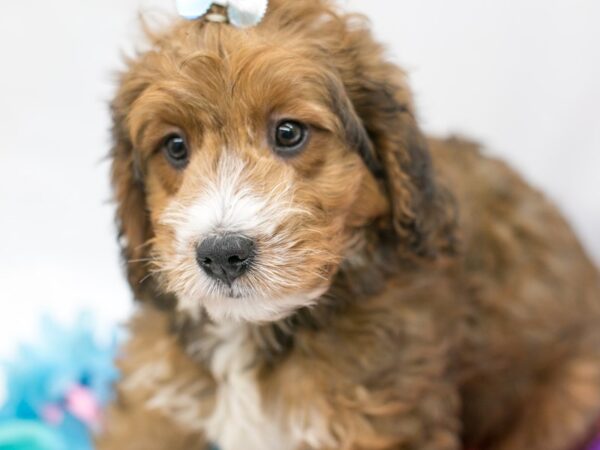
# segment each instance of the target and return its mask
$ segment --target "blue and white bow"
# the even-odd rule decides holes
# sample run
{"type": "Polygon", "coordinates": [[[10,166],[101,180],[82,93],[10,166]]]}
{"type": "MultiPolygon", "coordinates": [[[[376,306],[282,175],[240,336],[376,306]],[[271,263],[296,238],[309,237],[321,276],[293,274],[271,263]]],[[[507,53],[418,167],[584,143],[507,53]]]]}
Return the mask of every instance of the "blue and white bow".
{"type": "Polygon", "coordinates": [[[229,22],[235,26],[240,27],[249,27],[257,25],[263,18],[266,13],[268,5],[268,0],[176,0],[176,5],[178,13],[183,17],[190,20],[194,20],[207,14],[213,4],[222,6],[226,8],[228,13],[229,22]]]}

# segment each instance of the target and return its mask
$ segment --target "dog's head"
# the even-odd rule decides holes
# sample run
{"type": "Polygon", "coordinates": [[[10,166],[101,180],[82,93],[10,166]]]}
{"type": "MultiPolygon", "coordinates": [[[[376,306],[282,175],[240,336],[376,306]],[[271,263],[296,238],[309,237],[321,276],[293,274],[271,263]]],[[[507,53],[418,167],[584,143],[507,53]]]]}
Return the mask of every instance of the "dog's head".
{"type": "Polygon", "coordinates": [[[321,0],[297,1],[272,1],[268,15],[258,27],[248,30],[202,21],[181,23],[153,40],[153,48],[130,63],[113,104],[114,133],[113,182],[118,204],[117,218],[131,285],[138,298],[174,296],[180,309],[193,314],[205,311],[215,320],[232,319],[260,322],[276,320],[316,301],[330,286],[334,276],[363,229],[375,223],[398,236],[393,245],[422,256],[434,254],[447,243],[446,221],[440,219],[439,194],[433,182],[425,143],[415,123],[410,99],[401,71],[381,58],[381,49],[355,17],[337,15],[321,0]]]}

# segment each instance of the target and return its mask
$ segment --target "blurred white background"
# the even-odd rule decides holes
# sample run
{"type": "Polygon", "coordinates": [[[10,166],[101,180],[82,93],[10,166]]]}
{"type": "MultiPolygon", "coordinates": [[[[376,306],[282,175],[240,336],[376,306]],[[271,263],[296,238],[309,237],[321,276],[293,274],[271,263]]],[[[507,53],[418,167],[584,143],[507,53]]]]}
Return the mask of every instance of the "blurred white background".
{"type": "MultiPolygon", "coordinates": [[[[113,74],[121,66],[120,51],[130,52],[140,38],[137,14],[141,9],[155,17],[173,15],[173,0],[2,0],[0,10],[0,356],[10,350],[18,338],[28,337],[43,310],[68,321],[84,308],[95,310],[102,324],[120,322],[131,309],[131,298],[121,274],[109,200],[108,165],[103,159],[109,148],[109,120],[107,105],[114,87],[113,74]]],[[[491,153],[508,159],[537,186],[543,188],[565,211],[596,260],[600,261],[600,31],[600,2],[596,0],[393,0],[347,0],[348,8],[362,11],[370,16],[377,34],[388,44],[391,56],[409,71],[424,128],[433,134],[458,133],[472,136],[484,142],[491,153]]]]}

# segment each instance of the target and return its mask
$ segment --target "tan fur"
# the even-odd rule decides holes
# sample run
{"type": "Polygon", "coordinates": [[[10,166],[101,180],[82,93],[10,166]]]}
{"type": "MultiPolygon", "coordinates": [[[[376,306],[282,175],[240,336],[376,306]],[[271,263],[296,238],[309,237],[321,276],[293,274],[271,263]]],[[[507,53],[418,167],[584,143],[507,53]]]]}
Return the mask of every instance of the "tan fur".
{"type": "Polygon", "coordinates": [[[426,139],[419,130],[403,72],[385,59],[361,17],[340,14],[325,0],[272,0],[266,19],[256,28],[246,30],[202,21],[181,22],[152,38],[152,49],[129,62],[114,103],[113,182],[118,205],[117,216],[129,280],[141,307],[131,325],[132,336],[119,361],[123,376],[99,449],[204,449],[211,439],[225,450],[298,450],[355,449],[454,450],[466,447],[499,450],[568,450],[583,440],[600,414],[600,277],[558,211],[503,163],[483,155],[477,145],[461,139],[426,139]],[[194,256],[194,233],[206,217],[192,214],[196,206],[227,190],[258,218],[251,228],[262,251],[256,270],[237,281],[250,300],[226,298],[224,293],[205,290],[194,256]],[[293,118],[311,124],[311,140],[303,153],[288,160],[276,156],[270,148],[268,130],[279,118],[293,118]],[[170,167],[159,148],[163,138],[174,131],[184,134],[192,153],[188,167],[180,171],[170,167]],[[224,307],[233,320],[218,320],[204,313],[224,307]]]}

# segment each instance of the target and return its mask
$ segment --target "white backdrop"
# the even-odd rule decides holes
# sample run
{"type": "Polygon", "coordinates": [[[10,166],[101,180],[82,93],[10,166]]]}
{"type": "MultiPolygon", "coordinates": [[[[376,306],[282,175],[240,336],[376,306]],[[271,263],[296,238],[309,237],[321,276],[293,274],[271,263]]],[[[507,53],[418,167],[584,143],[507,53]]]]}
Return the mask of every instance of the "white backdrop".
{"type": "MultiPolygon", "coordinates": [[[[123,319],[131,308],[130,295],[121,276],[112,223],[112,207],[105,202],[109,199],[107,164],[101,160],[109,148],[107,103],[114,87],[112,72],[120,67],[120,50],[130,51],[139,36],[137,14],[140,9],[158,17],[172,13],[172,0],[1,0],[0,5],[0,354],[10,349],[18,336],[27,336],[35,326],[40,311],[45,310],[62,319],[73,318],[81,308],[92,308],[106,324],[123,319]]],[[[596,0],[348,0],[349,8],[363,11],[371,17],[377,33],[389,46],[390,54],[410,72],[424,129],[435,134],[455,132],[475,137],[486,144],[490,152],[508,159],[560,204],[598,261],[600,257],[600,38],[600,2],[596,0]]]]}

